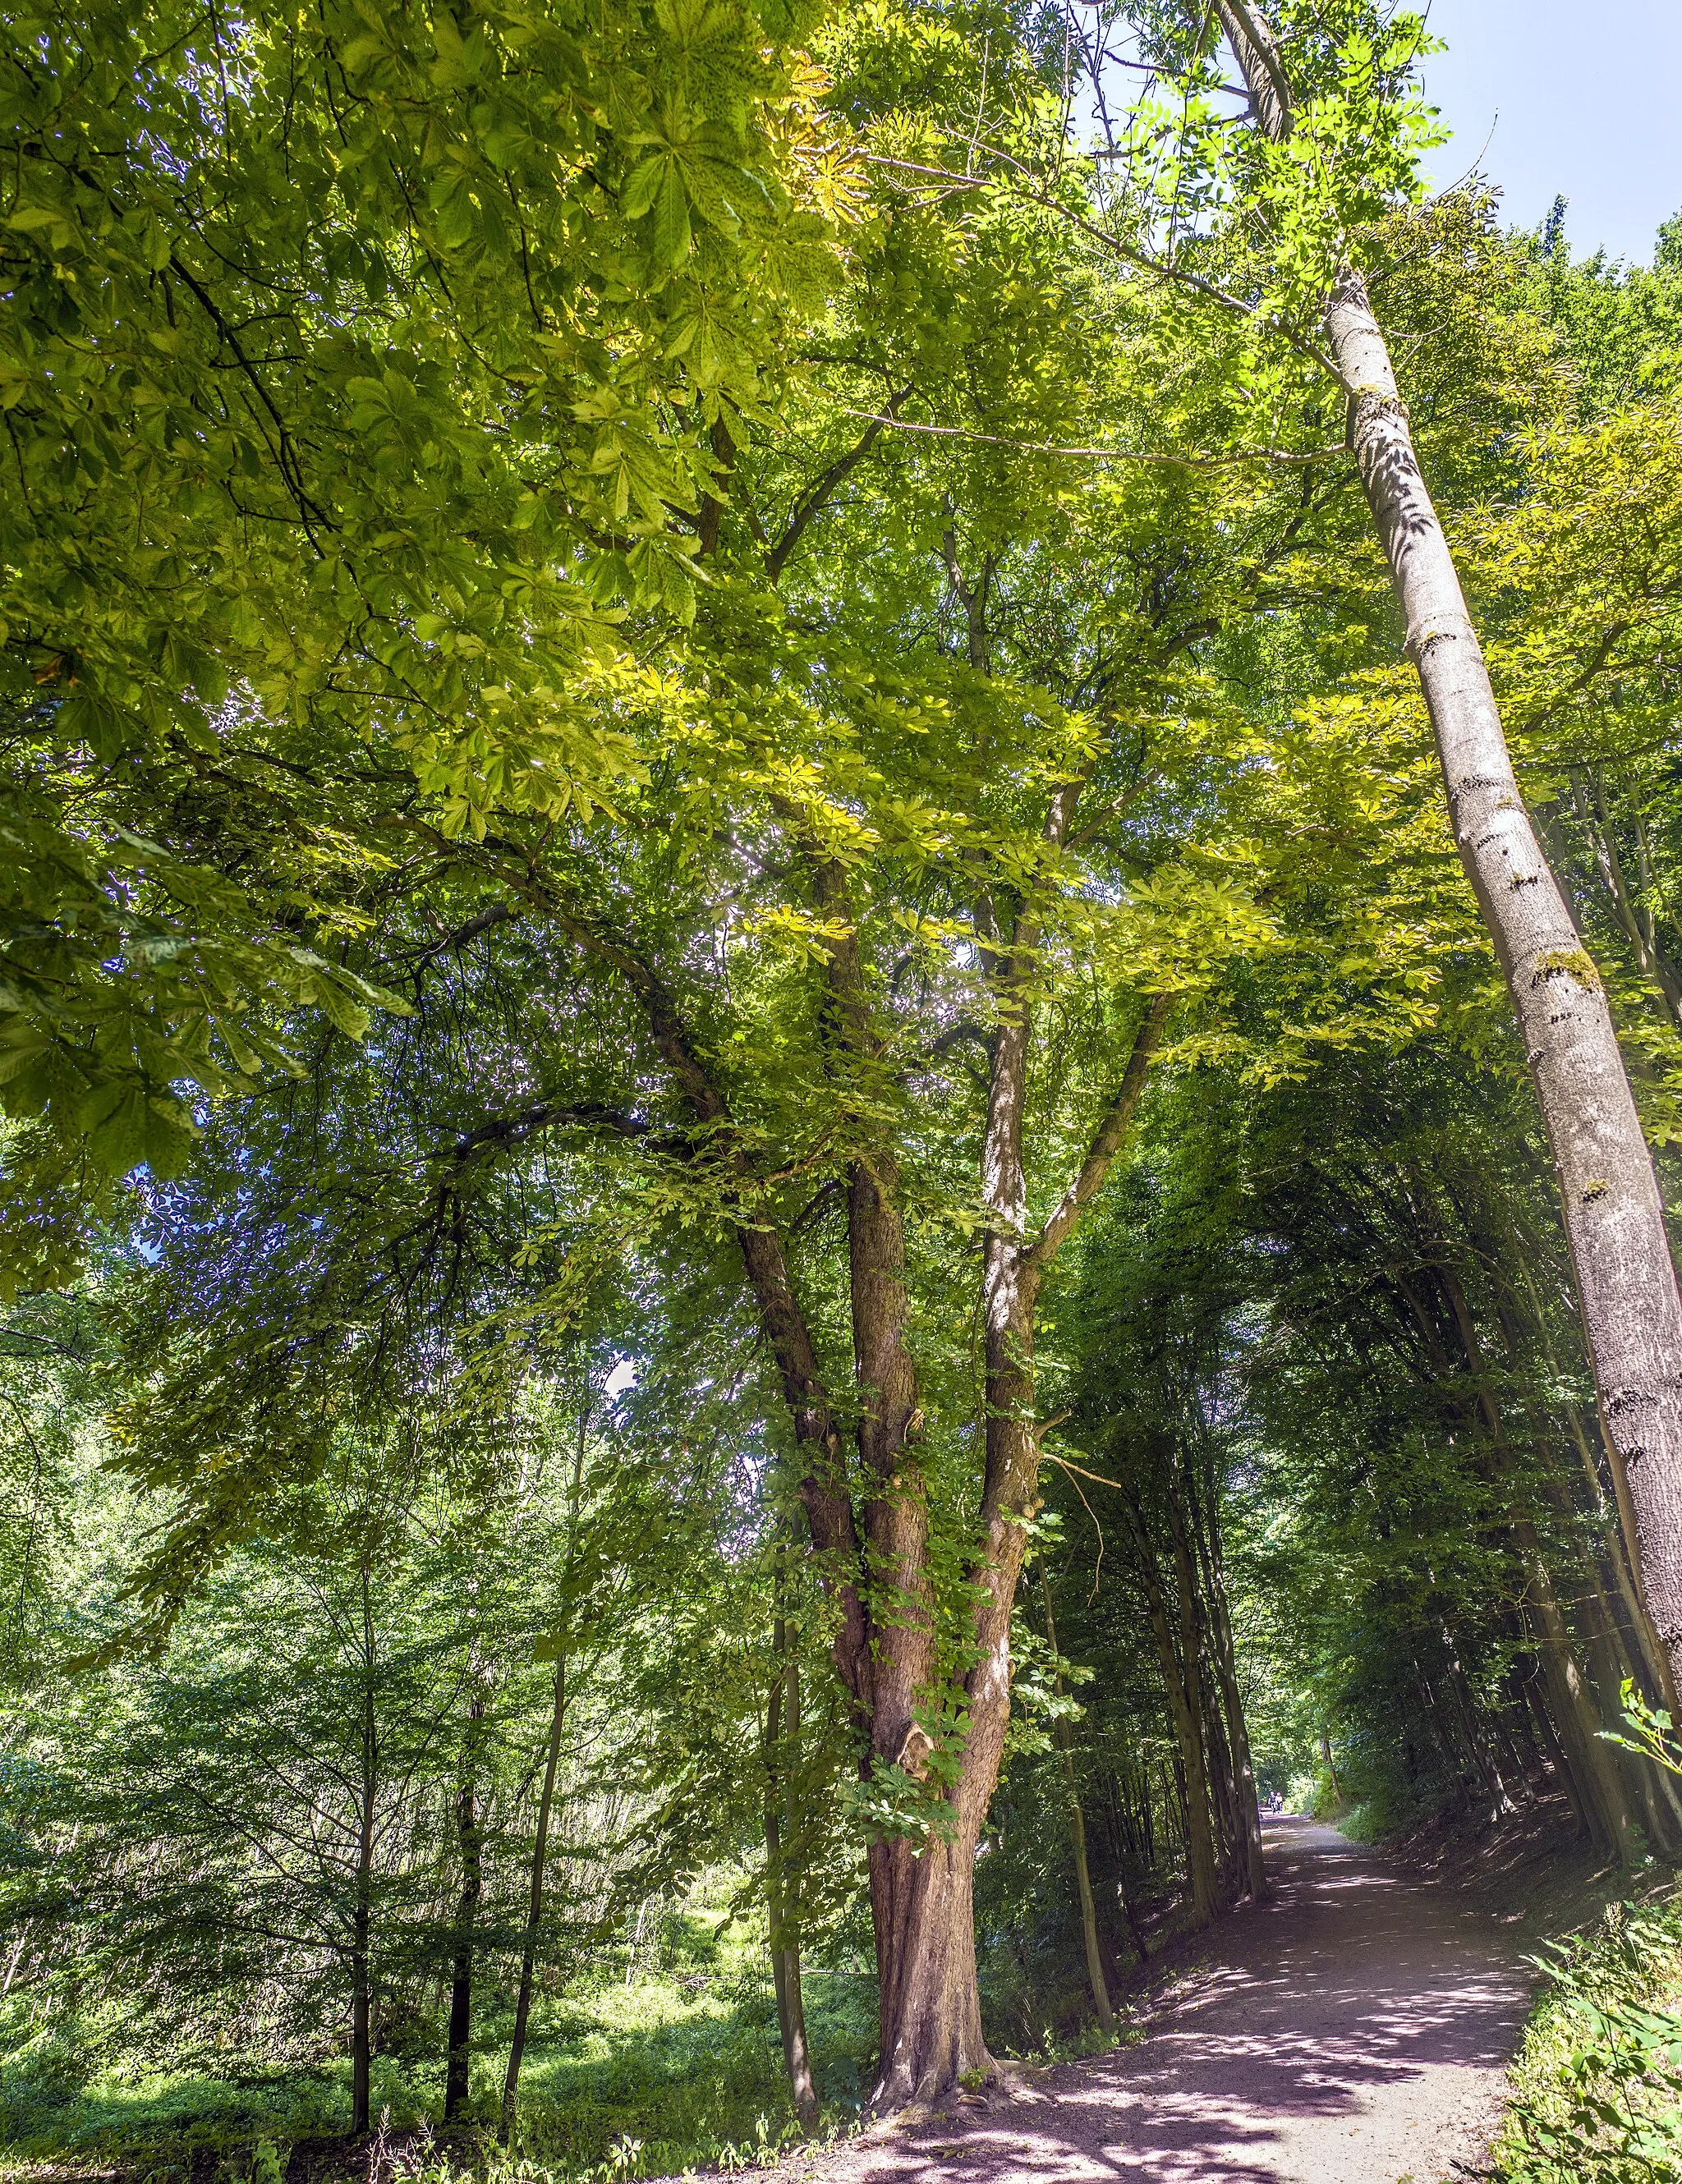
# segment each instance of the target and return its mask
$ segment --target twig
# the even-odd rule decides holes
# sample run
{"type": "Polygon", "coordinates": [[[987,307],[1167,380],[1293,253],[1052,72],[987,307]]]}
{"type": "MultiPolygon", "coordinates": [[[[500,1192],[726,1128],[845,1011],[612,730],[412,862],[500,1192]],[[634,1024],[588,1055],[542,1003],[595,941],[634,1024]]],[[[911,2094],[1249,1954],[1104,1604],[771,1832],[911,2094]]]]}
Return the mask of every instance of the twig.
{"type": "Polygon", "coordinates": [[[1343,443],[1304,453],[1270,448],[1240,450],[1227,455],[1184,455],[1044,442],[1028,442],[966,428],[913,421],[837,403],[839,413],[873,423],[886,430],[956,438],[1030,453],[1192,469],[1218,469],[1254,461],[1269,461],[1299,466],[1347,453],[1343,443]]]}

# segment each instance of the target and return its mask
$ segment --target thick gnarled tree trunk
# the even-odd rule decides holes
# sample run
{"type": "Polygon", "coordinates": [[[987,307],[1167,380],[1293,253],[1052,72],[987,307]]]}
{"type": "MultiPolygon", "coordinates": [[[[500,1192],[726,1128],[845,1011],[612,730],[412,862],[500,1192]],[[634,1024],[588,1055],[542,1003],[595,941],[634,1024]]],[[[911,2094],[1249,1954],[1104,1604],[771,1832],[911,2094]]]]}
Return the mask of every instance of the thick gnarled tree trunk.
{"type": "MultiPolygon", "coordinates": [[[[1572,1264],[1609,1449],[1627,1475],[1647,1605],[1668,1659],[1673,1690],[1682,1663],[1682,1303],[1656,1179],[1601,981],[1542,850],[1516,781],[1489,677],[1444,532],[1425,484],[1386,344],[1358,272],[1346,268],[1327,298],[1323,325],[1348,401],[1347,433],[1405,621],[1407,652],[1420,677],[1435,736],[1456,843],[1495,945],[1523,1038],[1556,1172],[1572,1264]]],[[[1251,0],[1215,0],[1222,25],[1243,73],[1259,125],[1276,141],[1290,132],[1289,92],[1270,29],[1251,0]]]]}
{"type": "Polygon", "coordinates": [[[974,1938],[973,1868],[978,1839],[960,1810],[951,1837],[932,1836],[920,1845],[902,1837],[872,1846],[869,1870],[873,1921],[875,1931],[882,2043],[872,2107],[885,2111],[943,2092],[965,2075],[990,2074],[993,2065],[982,2034],[974,1938]]]}

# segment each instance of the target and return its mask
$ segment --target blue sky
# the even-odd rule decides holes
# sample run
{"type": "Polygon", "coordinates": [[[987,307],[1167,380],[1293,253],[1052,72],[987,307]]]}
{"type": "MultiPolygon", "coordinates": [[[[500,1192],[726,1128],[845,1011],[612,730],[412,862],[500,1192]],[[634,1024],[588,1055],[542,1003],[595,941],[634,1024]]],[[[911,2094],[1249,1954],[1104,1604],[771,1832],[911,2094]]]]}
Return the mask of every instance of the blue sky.
{"type": "Polygon", "coordinates": [[[1476,163],[1504,190],[1504,220],[1530,226],[1542,220],[1557,192],[1570,200],[1565,230],[1576,255],[1602,247],[1614,256],[1648,262],[1658,223],[1682,208],[1682,0],[1430,0],[1429,27],[1450,49],[1425,63],[1425,91],[1456,136],[1433,159],[1435,181],[1445,186],[1476,163]]]}

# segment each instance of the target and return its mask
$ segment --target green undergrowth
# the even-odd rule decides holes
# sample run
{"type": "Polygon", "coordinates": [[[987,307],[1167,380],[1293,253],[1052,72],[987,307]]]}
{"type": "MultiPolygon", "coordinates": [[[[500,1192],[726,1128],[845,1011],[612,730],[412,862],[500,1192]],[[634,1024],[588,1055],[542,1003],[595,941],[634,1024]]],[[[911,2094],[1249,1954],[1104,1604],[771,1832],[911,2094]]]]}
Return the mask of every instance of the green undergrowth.
{"type": "MultiPolygon", "coordinates": [[[[522,2067],[519,2120],[511,2159],[495,2155],[492,2134],[506,2066],[508,2010],[503,1997],[486,1996],[464,2128],[442,2132],[442,2012],[423,2055],[376,2057],[372,2103],[395,2148],[393,2167],[409,2178],[472,2171],[502,2179],[608,2180],[657,2175],[707,2164],[747,2168],[768,2159],[795,2134],[763,1942],[731,1930],[719,1938],[713,1921],[680,1916],[670,1921],[659,1965],[606,1973],[538,2002],[522,2067]]],[[[115,2171],[129,2184],[227,2179],[230,2184],[278,2184],[299,2142],[344,2137],[349,2126],[349,2059],[317,2068],[249,2071],[237,2079],[126,2064],[121,2020],[32,2031],[23,2010],[0,2014],[0,2177],[27,2177],[32,2170],[115,2171]]],[[[875,2042],[874,1981],[846,1966],[813,1966],[805,1984],[808,2030],[824,2099],[824,2133],[841,2133],[855,2125],[875,2042]]],[[[371,2148],[347,2139],[342,2154],[330,2145],[308,2148],[310,2176],[371,2175],[371,2148]]]]}
{"type": "Polygon", "coordinates": [[[1590,1932],[1549,1947],[1538,1960],[1545,1982],[1512,2075],[1512,2100],[1486,2174],[1491,2184],[1682,2184],[1682,1897],[1673,1892],[1662,1899],[1610,1905],[1590,1932]]]}

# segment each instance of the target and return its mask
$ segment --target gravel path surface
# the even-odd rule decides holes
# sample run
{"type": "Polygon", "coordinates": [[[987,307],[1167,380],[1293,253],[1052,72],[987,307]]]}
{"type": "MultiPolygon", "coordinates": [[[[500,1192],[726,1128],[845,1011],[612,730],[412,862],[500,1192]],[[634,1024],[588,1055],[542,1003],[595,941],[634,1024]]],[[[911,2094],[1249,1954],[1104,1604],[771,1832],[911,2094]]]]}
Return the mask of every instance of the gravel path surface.
{"type": "Polygon", "coordinates": [[[1288,1819],[1268,1823],[1268,1857],[1279,1888],[1274,1905],[1237,1916],[1211,1936],[1206,1958],[1183,1973],[1155,2006],[1142,2042],[1093,2060],[1024,2075],[1014,2086],[882,2127],[817,2161],[822,2184],[1003,2184],[1003,2180],[1154,2180],[1156,2184],[1433,2184],[1482,2153],[1500,2109],[1506,2067],[1516,2047],[1530,1992],[1518,1936],[1448,1887],[1402,1875],[1329,1829],[1288,1819]]]}

